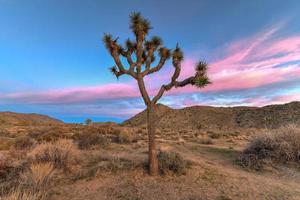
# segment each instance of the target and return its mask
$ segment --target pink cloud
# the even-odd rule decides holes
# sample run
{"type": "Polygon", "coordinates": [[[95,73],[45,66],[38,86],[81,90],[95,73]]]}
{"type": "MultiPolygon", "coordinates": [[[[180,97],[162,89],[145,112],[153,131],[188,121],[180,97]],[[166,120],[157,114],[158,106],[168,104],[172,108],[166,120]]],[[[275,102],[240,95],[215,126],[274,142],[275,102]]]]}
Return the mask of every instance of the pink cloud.
{"type": "Polygon", "coordinates": [[[0,101],[13,102],[19,102],[32,104],[37,103],[74,103],[81,102],[102,100],[109,99],[113,99],[134,97],[138,97],[139,93],[137,87],[131,84],[123,84],[109,84],[100,86],[88,87],[77,87],[58,90],[54,90],[39,92],[28,92],[16,93],[4,94],[0,95],[0,101]]]}
{"type": "MultiPolygon", "coordinates": [[[[221,91],[246,89],[260,87],[271,84],[283,82],[294,79],[300,79],[300,35],[274,39],[274,36],[282,26],[279,25],[257,35],[230,43],[226,47],[215,52],[215,54],[226,54],[223,58],[210,62],[209,75],[213,83],[207,87],[201,90],[190,86],[173,90],[167,93],[168,95],[187,93],[193,93],[201,91],[206,92],[216,92],[221,91]]],[[[58,90],[53,90],[37,92],[31,92],[0,94],[0,102],[47,103],[67,103],[88,102],[106,99],[135,98],[140,96],[136,83],[133,81],[128,83],[121,83],[90,87],[77,87],[58,90]]],[[[169,83],[173,68],[170,64],[160,73],[154,74],[144,80],[151,96],[155,95],[159,89],[161,84],[169,83]]],[[[194,74],[194,70],[196,59],[188,57],[182,64],[182,73],[180,77],[182,79],[194,74]]]]}

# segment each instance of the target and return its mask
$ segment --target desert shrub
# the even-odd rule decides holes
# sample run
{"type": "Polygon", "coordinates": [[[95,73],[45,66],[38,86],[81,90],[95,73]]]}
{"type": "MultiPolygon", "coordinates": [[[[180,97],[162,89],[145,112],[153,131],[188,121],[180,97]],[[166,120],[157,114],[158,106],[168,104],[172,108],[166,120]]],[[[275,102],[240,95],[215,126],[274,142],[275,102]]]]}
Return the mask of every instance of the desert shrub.
{"type": "Polygon", "coordinates": [[[21,173],[26,170],[27,165],[26,162],[21,162],[17,160],[12,156],[13,154],[0,152],[0,196],[8,193],[19,184],[19,178],[21,173]]]}
{"type": "Polygon", "coordinates": [[[114,156],[110,155],[105,155],[107,156],[103,156],[92,158],[94,159],[89,160],[88,164],[74,177],[75,180],[89,178],[94,177],[99,173],[103,172],[107,173],[115,173],[119,171],[125,171],[132,170],[140,166],[143,166],[143,163],[138,163],[132,160],[124,158],[114,156]]]}
{"type": "Polygon", "coordinates": [[[65,134],[66,129],[65,131],[63,128],[59,127],[54,127],[48,126],[50,127],[46,127],[32,130],[28,135],[33,138],[40,143],[47,142],[54,142],[59,140],[60,139],[68,139],[68,135],[65,134]]]}
{"type": "Polygon", "coordinates": [[[10,132],[4,128],[0,127],[0,137],[9,137],[10,136],[10,132]]]}
{"type": "Polygon", "coordinates": [[[113,142],[115,142],[121,144],[126,144],[134,142],[137,142],[137,136],[134,132],[129,129],[125,129],[124,127],[124,129],[117,131],[116,130],[116,134],[114,138],[113,137],[113,142]]]}
{"type": "Polygon", "coordinates": [[[295,162],[300,163],[300,129],[295,126],[289,126],[283,127],[277,130],[269,131],[254,138],[244,150],[238,158],[238,162],[244,167],[252,168],[258,170],[262,169],[265,164],[271,162],[277,162],[286,163],[291,161],[295,162]]]}
{"type": "Polygon", "coordinates": [[[199,136],[201,137],[197,137],[195,140],[196,143],[210,145],[208,144],[213,144],[213,141],[211,137],[207,136],[199,136]]]}
{"type": "Polygon", "coordinates": [[[13,138],[7,137],[0,137],[0,150],[7,150],[11,149],[12,145],[13,147],[14,142],[13,138]]]}
{"type": "Polygon", "coordinates": [[[177,175],[181,175],[186,173],[187,168],[191,167],[190,166],[190,162],[184,159],[179,153],[175,152],[166,152],[160,151],[157,156],[158,160],[158,164],[160,173],[163,175],[169,174],[172,173],[177,175]]]}
{"type": "Polygon", "coordinates": [[[37,192],[44,191],[48,188],[52,179],[54,175],[54,167],[52,163],[37,163],[30,165],[29,170],[25,171],[21,176],[21,184],[24,188],[28,189],[33,192],[37,192]]]}
{"type": "Polygon", "coordinates": [[[90,134],[82,134],[77,138],[78,146],[81,149],[88,149],[94,146],[98,146],[105,147],[109,144],[109,141],[106,136],[99,134],[92,133],[90,134]]]}
{"type": "Polygon", "coordinates": [[[14,144],[14,148],[18,150],[27,149],[29,149],[34,146],[35,142],[35,140],[27,136],[21,136],[16,138],[15,137],[14,144]]]}
{"type": "Polygon", "coordinates": [[[39,163],[48,163],[46,162],[52,163],[54,167],[58,169],[62,169],[66,171],[68,171],[72,169],[72,165],[77,164],[79,159],[79,152],[77,148],[73,143],[71,140],[60,140],[54,143],[44,143],[37,146],[30,152],[28,156],[30,162],[39,163]]]}
{"type": "Polygon", "coordinates": [[[44,200],[46,195],[40,192],[35,193],[31,192],[28,192],[23,190],[19,188],[17,188],[15,189],[9,193],[3,196],[0,196],[0,200],[44,200]]]}

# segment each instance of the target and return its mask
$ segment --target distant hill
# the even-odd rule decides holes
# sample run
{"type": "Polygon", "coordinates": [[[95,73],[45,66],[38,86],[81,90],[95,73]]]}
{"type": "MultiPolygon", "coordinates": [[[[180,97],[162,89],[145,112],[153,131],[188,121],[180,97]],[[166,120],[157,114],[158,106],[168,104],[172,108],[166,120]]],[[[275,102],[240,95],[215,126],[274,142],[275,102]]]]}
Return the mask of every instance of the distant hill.
{"type": "MultiPolygon", "coordinates": [[[[293,102],[281,105],[272,105],[261,107],[222,107],[200,106],[195,106],[178,109],[173,109],[161,104],[158,107],[158,114],[160,119],[157,126],[158,128],[181,129],[203,129],[207,130],[212,129],[229,130],[237,128],[276,128],[289,123],[300,123],[300,102],[293,102]]],[[[146,110],[129,119],[122,124],[132,126],[143,126],[146,122],[146,110]]]]}
{"type": "Polygon", "coordinates": [[[63,123],[62,121],[55,119],[45,115],[35,114],[26,114],[10,112],[0,112],[0,125],[42,125],[55,124],[59,124],[63,123]]]}

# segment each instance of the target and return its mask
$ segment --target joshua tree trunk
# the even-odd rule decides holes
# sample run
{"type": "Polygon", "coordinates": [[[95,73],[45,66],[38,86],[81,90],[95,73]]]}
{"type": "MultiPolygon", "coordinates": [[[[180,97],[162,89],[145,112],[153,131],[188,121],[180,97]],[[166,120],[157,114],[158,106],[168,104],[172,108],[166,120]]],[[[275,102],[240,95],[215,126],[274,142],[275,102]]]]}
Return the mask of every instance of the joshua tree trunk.
{"type": "Polygon", "coordinates": [[[157,156],[155,138],[156,120],[156,105],[151,103],[147,108],[147,118],[148,134],[149,146],[148,144],[149,152],[149,158],[148,156],[149,162],[149,171],[150,175],[157,175],[158,173],[158,165],[157,156]]]}

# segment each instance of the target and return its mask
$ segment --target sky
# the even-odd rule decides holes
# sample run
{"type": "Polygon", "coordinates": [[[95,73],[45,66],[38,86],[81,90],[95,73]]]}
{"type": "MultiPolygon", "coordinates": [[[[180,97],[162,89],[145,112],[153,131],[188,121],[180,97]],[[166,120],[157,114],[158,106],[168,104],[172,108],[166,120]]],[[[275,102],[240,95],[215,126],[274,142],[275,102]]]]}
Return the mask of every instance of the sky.
{"type": "MultiPolygon", "coordinates": [[[[91,0],[0,0],[0,111],[7,111],[45,114],[69,122],[83,122],[87,117],[97,121],[113,121],[120,122],[142,111],[145,107],[138,90],[135,80],[129,77],[121,77],[118,81],[107,69],[115,64],[101,41],[103,33],[111,33],[122,42],[129,38],[134,38],[129,28],[129,15],[135,11],[141,12],[143,16],[151,21],[152,28],[148,37],[157,35],[162,38],[166,47],[174,49],[178,41],[185,54],[180,79],[193,75],[195,64],[198,60],[205,60],[209,65],[208,75],[214,84],[199,90],[190,86],[169,91],[159,102],[174,108],[198,105],[223,106],[262,106],[272,104],[279,104],[300,100],[300,1],[296,0],[248,0],[186,0],[182,1],[164,0],[143,1],[139,0],[111,0],[107,1],[91,0]]],[[[174,68],[169,60],[161,71],[146,78],[147,89],[151,96],[155,95],[162,84],[168,83],[174,68]]]]}

